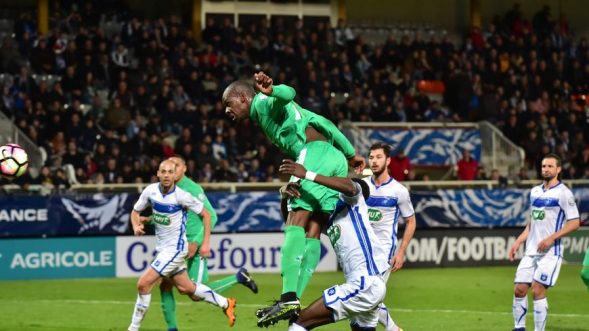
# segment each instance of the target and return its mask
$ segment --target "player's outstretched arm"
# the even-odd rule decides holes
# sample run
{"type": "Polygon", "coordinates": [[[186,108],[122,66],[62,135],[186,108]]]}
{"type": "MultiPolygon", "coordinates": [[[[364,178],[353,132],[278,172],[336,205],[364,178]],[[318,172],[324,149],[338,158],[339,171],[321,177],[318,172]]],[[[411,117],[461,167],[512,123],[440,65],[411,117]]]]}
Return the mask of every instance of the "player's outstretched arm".
{"type": "Polygon", "coordinates": [[[335,190],[342,193],[347,196],[354,196],[358,193],[356,186],[351,179],[342,177],[331,177],[325,176],[306,170],[303,165],[297,163],[291,160],[285,159],[279,169],[281,173],[291,175],[299,178],[313,181],[319,184],[335,190]]]}

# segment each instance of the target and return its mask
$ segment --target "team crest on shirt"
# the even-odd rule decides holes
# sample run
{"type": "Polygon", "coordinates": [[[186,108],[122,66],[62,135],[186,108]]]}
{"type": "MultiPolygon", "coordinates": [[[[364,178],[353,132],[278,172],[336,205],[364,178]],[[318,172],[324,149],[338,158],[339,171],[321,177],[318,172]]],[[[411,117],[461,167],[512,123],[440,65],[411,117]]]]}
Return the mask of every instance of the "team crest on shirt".
{"type": "Polygon", "coordinates": [[[341,228],[339,224],[335,224],[331,226],[330,226],[327,231],[327,234],[330,240],[332,245],[335,246],[336,243],[339,239],[341,235],[341,228]]]}
{"type": "Polygon", "coordinates": [[[383,216],[382,212],[381,211],[377,209],[373,209],[369,208],[368,211],[369,221],[372,222],[378,222],[382,220],[383,216]]]}
{"type": "Polygon", "coordinates": [[[532,210],[532,220],[537,221],[541,221],[543,220],[545,216],[545,212],[542,210],[532,210]]]}

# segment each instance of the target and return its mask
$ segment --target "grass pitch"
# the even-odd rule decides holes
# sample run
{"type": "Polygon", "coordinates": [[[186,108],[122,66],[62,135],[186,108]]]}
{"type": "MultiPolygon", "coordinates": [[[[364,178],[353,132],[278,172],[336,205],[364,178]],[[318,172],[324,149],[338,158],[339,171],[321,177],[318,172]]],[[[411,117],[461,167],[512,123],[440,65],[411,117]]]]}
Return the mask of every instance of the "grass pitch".
{"type": "MultiPolygon", "coordinates": [[[[516,266],[508,267],[454,268],[438,269],[406,269],[392,275],[389,281],[386,302],[396,322],[407,331],[432,330],[512,330],[512,282],[516,266]]],[[[135,284],[137,279],[77,279],[73,280],[31,281],[0,281],[0,330],[22,330],[41,331],[125,330],[130,321],[136,295],[135,284]]],[[[224,314],[217,308],[204,303],[194,303],[176,293],[179,329],[183,331],[192,330],[220,331],[227,330],[257,330],[254,310],[265,305],[278,296],[281,288],[281,280],[278,274],[253,274],[260,287],[260,293],[255,295],[240,284],[223,295],[237,297],[237,321],[234,328],[228,328],[224,314]]],[[[546,330],[589,331],[589,293],[579,278],[580,266],[563,265],[556,287],[548,291],[549,315],[546,330]]],[[[343,282],[343,275],[339,273],[317,273],[313,278],[303,300],[303,304],[308,304],[321,295],[322,290],[338,282],[343,282]]],[[[143,331],[165,331],[166,327],[161,313],[159,291],[154,291],[150,308],[142,327],[143,331]]],[[[348,322],[341,322],[319,328],[319,330],[349,330],[348,322]]],[[[527,317],[527,328],[533,329],[532,301],[529,293],[529,313],[527,317]]],[[[270,328],[276,330],[287,330],[286,322],[270,328]]]]}

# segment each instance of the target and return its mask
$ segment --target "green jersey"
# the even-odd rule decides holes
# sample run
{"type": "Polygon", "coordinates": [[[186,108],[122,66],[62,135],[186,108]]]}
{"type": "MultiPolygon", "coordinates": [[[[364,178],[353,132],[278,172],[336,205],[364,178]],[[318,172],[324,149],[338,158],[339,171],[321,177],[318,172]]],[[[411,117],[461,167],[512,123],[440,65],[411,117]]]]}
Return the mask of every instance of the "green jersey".
{"type": "MultiPolygon", "coordinates": [[[[202,187],[198,184],[186,176],[183,176],[179,182],[176,185],[198,199],[203,202],[204,206],[211,215],[211,229],[214,227],[217,221],[217,214],[207,198],[202,187]]],[[[187,213],[186,232],[187,238],[189,242],[198,242],[197,237],[202,230],[203,226],[201,216],[189,210],[187,213]]]]}
{"type": "Polygon", "coordinates": [[[259,92],[254,98],[252,102],[250,116],[253,121],[258,123],[267,137],[271,140],[271,142],[290,157],[296,159],[306,143],[306,138],[305,131],[308,126],[315,128],[318,132],[325,136],[328,142],[342,152],[346,158],[350,158],[355,155],[355,151],[352,145],[333,123],[324,117],[303,108],[293,101],[296,93],[294,89],[286,85],[274,85],[271,97],[259,92]]]}

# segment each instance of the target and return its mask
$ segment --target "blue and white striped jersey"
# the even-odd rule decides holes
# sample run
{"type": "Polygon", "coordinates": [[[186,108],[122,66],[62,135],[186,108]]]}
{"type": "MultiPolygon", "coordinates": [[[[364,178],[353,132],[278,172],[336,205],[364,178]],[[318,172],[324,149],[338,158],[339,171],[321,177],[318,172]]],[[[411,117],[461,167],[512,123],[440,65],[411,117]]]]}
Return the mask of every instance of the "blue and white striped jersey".
{"type": "Polygon", "coordinates": [[[341,193],[335,209],[331,217],[332,225],[328,228],[327,233],[329,237],[343,271],[346,279],[353,279],[361,276],[370,275],[377,275],[382,273],[387,270],[389,266],[386,253],[375,234],[368,219],[368,208],[362,195],[361,186],[355,182],[358,192],[355,196],[349,197],[341,193]]]}
{"type": "Polygon", "coordinates": [[[202,212],[204,206],[202,202],[190,194],[175,185],[165,196],[161,191],[159,183],[154,183],[147,186],[143,191],[134,206],[134,210],[140,212],[151,205],[153,212],[152,219],[155,223],[156,249],[159,253],[164,250],[174,250],[183,251],[187,250],[185,229],[186,223],[186,210],[189,209],[198,214],[202,212]]]}
{"type": "Polygon", "coordinates": [[[377,187],[372,176],[363,179],[368,185],[370,189],[370,196],[366,203],[368,206],[369,219],[375,233],[384,247],[388,255],[389,259],[395,254],[398,240],[397,235],[399,220],[399,216],[406,218],[414,215],[414,209],[407,188],[391,177],[389,181],[377,187]]]}
{"type": "MultiPolygon", "coordinates": [[[[526,255],[542,255],[537,250],[538,244],[544,239],[561,229],[566,221],[578,219],[579,215],[575,199],[572,193],[563,183],[560,182],[544,191],[543,185],[536,186],[530,191],[531,207],[531,216],[529,232],[526,242],[526,255]]],[[[558,256],[562,256],[562,247],[561,240],[557,239],[547,254],[553,254],[558,256]]]]}

